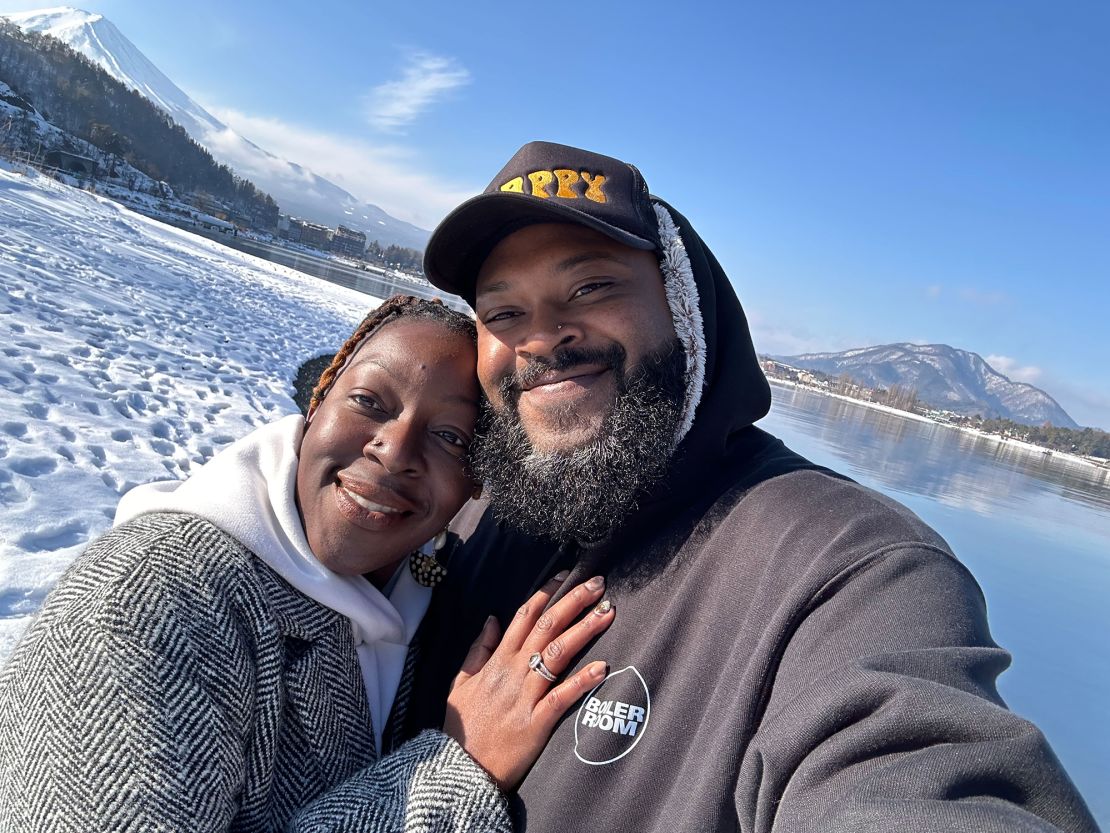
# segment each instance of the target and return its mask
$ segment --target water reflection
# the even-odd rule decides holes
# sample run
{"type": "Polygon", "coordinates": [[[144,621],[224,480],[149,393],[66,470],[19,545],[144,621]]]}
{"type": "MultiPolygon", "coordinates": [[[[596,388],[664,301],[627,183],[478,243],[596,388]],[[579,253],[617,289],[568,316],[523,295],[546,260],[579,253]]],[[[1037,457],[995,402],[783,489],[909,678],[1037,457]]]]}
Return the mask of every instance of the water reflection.
{"type": "Polygon", "coordinates": [[[1045,492],[1102,511],[1091,520],[1106,520],[1104,531],[1110,534],[1110,521],[1100,514],[1110,509],[1110,469],[1096,467],[1055,454],[1046,454],[934,423],[912,419],[804,389],[772,385],[774,405],[768,428],[774,432],[773,423],[783,422],[821,441],[822,448],[837,458],[836,469],[876,478],[885,488],[902,493],[921,495],[986,514],[1024,502],[1039,503],[1045,492]]]}

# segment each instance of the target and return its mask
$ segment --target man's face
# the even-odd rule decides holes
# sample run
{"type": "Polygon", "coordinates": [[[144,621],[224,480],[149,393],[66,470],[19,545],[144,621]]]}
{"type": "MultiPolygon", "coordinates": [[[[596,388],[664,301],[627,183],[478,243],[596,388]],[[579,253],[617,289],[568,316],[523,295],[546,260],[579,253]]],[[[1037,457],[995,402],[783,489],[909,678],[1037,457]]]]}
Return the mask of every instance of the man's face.
{"type": "Polygon", "coordinates": [[[478,323],[478,376],[496,412],[514,406],[532,448],[539,453],[566,453],[595,441],[614,405],[618,390],[617,377],[674,342],[675,334],[655,253],[632,249],[586,227],[566,224],[531,225],[505,238],[493,250],[481,268],[476,285],[476,311],[478,323]]]}

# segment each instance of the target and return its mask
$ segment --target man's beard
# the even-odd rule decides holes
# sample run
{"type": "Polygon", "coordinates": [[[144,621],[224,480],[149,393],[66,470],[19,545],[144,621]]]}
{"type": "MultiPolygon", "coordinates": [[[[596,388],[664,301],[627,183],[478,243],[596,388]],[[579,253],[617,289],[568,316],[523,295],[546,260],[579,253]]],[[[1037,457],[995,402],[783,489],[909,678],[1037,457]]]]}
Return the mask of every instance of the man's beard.
{"type": "MultiPolygon", "coordinates": [[[[552,359],[535,359],[500,385],[502,407],[499,412],[486,403],[479,433],[471,448],[471,471],[484,485],[496,516],[529,534],[561,540],[596,541],[605,538],[635,510],[639,499],[663,478],[670,463],[685,396],[685,355],[677,338],[646,357],[635,367],[626,372],[626,353],[619,344],[606,350],[563,348],[552,359]],[[613,371],[616,392],[613,404],[590,439],[577,447],[544,453],[534,449],[521,422],[518,407],[521,387],[543,373],[600,364],[613,371]]],[[[554,415],[555,431],[582,422],[583,418],[570,408],[554,415]]]]}

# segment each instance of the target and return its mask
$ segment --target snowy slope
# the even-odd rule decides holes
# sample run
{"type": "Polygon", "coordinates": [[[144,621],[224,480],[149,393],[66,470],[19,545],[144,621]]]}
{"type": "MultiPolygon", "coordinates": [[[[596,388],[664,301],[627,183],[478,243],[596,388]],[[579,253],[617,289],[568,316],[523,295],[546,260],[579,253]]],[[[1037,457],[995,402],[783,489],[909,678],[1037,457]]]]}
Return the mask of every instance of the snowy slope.
{"type": "Polygon", "coordinates": [[[35,174],[20,175],[0,164],[0,426],[0,664],[56,579],[91,537],[108,528],[119,495],[132,485],[157,479],[182,478],[221,447],[263,422],[294,411],[291,382],[302,360],[337,348],[376,300],[136,215],[119,205],[35,174]]]}
{"type": "Polygon", "coordinates": [[[919,399],[932,405],[968,415],[1000,416],[1029,425],[1039,425],[1049,421],[1058,426],[1076,428],[1077,424],[1049,394],[1030,384],[1012,381],[992,367],[978,354],[941,344],[927,345],[903,343],[856,349],[837,353],[817,353],[780,357],[788,364],[837,376],[843,373],[870,387],[898,385],[915,388],[919,399]]]}
{"type": "Polygon", "coordinates": [[[423,249],[430,232],[394,218],[373,204],[362,202],[345,190],[305,168],[269,153],[243,137],[204,110],[166,76],[105,17],[68,7],[60,7],[2,15],[26,31],[34,31],[58,38],[102,68],[115,79],[144,95],[167,113],[215,157],[271,195],[284,212],[333,226],[341,224],[365,231],[369,239],[423,249]]]}
{"type": "Polygon", "coordinates": [[[13,128],[5,132],[4,141],[10,150],[32,152],[43,147],[63,148],[95,160],[100,168],[97,181],[97,190],[126,203],[130,200],[141,200],[149,206],[155,203],[173,204],[184,211],[192,209],[176,201],[171,189],[164,183],[159,183],[120,158],[74,136],[48,122],[28,101],[17,94],[4,82],[0,80],[0,124],[13,128]],[[163,200],[153,200],[151,194],[165,195],[163,200]]]}

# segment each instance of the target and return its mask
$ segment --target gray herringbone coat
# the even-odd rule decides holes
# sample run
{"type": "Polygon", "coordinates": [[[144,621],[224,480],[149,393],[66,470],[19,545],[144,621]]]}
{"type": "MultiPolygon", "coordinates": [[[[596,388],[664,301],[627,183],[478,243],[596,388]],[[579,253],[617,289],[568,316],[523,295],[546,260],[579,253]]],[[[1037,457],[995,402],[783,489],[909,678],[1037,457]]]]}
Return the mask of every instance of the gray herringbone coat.
{"type": "MultiPolygon", "coordinates": [[[[502,798],[483,772],[453,740],[432,731],[419,736],[377,762],[369,711],[348,620],[297,592],[235,540],[206,521],[189,515],[160,514],[142,517],[96,540],[61,579],[0,676],[0,831],[261,831],[510,830],[502,798]]],[[[388,735],[403,708],[411,667],[407,667],[388,735]]]]}

